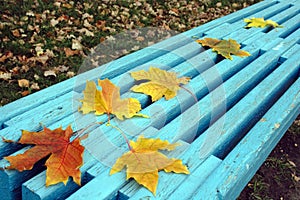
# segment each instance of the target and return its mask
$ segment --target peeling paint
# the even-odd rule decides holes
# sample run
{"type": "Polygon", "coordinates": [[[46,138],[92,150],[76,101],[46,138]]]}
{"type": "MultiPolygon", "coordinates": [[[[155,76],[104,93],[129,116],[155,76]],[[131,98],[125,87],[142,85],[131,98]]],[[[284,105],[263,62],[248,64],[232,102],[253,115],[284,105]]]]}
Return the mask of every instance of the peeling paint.
{"type": "Polygon", "coordinates": [[[278,129],[280,127],[280,123],[275,123],[274,127],[276,128],[274,129],[278,129]]]}
{"type": "Polygon", "coordinates": [[[266,118],[263,118],[259,121],[264,122],[268,121],[267,120],[266,118]]]}
{"type": "Polygon", "coordinates": [[[273,50],[278,50],[282,47],[283,47],[284,42],[283,44],[282,42],[280,43],[276,46],[271,49],[273,50]]]}

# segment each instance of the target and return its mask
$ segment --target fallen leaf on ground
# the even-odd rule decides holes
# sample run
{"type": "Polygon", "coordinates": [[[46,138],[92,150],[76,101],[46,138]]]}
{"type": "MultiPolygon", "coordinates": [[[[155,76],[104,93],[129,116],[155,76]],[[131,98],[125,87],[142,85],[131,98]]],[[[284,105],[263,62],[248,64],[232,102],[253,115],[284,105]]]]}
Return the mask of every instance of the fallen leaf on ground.
{"type": "Polygon", "coordinates": [[[80,185],[81,179],[81,173],[79,169],[83,163],[83,155],[84,147],[80,143],[80,139],[78,138],[70,142],[70,137],[72,136],[73,132],[70,126],[68,126],[65,131],[60,128],[52,130],[45,127],[43,131],[39,132],[31,132],[24,130],[22,131],[22,135],[18,143],[25,144],[36,145],[29,149],[22,154],[14,156],[8,156],[4,158],[9,161],[10,165],[5,169],[15,169],[21,172],[25,170],[31,170],[36,162],[50,155],[45,164],[47,168],[46,175],[46,186],[52,185],[60,182],[67,183],[69,177],[73,177],[74,182],[80,185]]]}
{"type": "Polygon", "coordinates": [[[41,46],[36,46],[35,50],[37,55],[37,56],[41,56],[42,55],[44,51],[41,46]]]}
{"type": "Polygon", "coordinates": [[[300,177],[296,176],[296,174],[294,173],[292,173],[292,176],[295,181],[298,182],[300,181],[300,177]]]}
{"type": "Polygon", "coordinates": [[[84,26],[87,28],[92,28],[94,26],[90,24],[87,19],[85,19],[83,25],[84,26]]]}
{"type": "Polygon", "coordinates": [[[21,72],[24,73],[25,71],[25,73],[29,71],[30,69],[30,67],[26,65],[23,65],[21,68],[21,72]]]}
{"type": "Polygon", "coordinates": [[[166,101],[176,96],[177,92],[180,88],[180,84],[186,84],[188,83],[190,79],[189,77],[185,77],[177,78],[177,76],[175,72],[170,72],[153,67],[150,67],[148,72],[144,70],[133,72],[132,71],[131,76],[136,80],[149,80],[149,82],[143,83],[139,84],[141,85],[136,85],[131,88],[132,91],[136,92],[140,92],[151,96],[152,100],[152,101],[156,101],[164,96],[165,96],[166,101]]]}
{"type": "Polygon", "coordinates": [[[163,154],[157,150],[166,150],[170,151],[176,149],[177,144],[169,144],[169,142],[158,139],[146,138],[140,136],[136,142],[130,140],[131,151],[127,152],[117,159],[116,163],[115,163],[110,172],[110,176],[111,175],[120,171],[126,166],[127,179],[134,178],[138,183],[143,185],[148,189],[155,195],[159,176],[158,171],[164,170],[166,172],[171,172],[189,174],[188,168],[184,165],[183,165],[181,160],[173,158],[170,159],[163,154]]]}
{"type": "Polygon", "coordinates": [[[19,93],[23,96],[22,97],[29,95],[27,94],[30,94],[30,91],[28,90],[26,90],[19,93]]]}
{"type": "Polygon", "coordinates": [[[137,114],[141,109],[140,103],[137,99],[133,98],[121,99],[120,96],[120,89],[112,83],[109,79],[103,80],[98,80],[98,85],[101,86],[102,90],[97,90],[97,87],[94,81],[87,81],[85,90],[83,91],[84,95],[84,99],[82,101],[82,107],[78,109],[84,113],[82,114],[86,114],[95,111],[95,115],[101,115],[105,113],[108,115],[108,119],[110,120],[110,114],[114,114],[118,119],[123,120],[125,116],[125,118],[130,118],[134,116],[148,117],[142,114],[137,114]]]}
{"type": "Polygon", "coordinates": [[[35,90],[39,90],[40,88],[38,84],[39,83],[35,83],[31,84],[30,88],[35,90]]]}
{"type": "Polygon", "coordinates": [[[59,22],[59,21],[55,19],[51,19],[50,22],[51,26],[55,27],[59,22]]]}
{"type": "Polygon", "coordinates": [[[67,72],[66,76],[69,78],[73,77],[75,74],[74,72],[70,71],[68,72],[67,72]]]}
{"type": "Polygon", "coordinates": [[[55,57],[55,55],[53,51],[48,49],[46,49],[45,55],[46,55],[50,58],[55,57]]]}
{"type": "Polygon", "coordinates": [[[68,8],[69,9],[73,7],[72,5],[68,3],[64,3],[63,5],[62,3],[62,7],[68,8]]]}
{"type": "Polygon", "coordinates": [[[69,48],[64,48],[64,51],[66,55],[66,57],[69,57],[75,55],[80,55],[80,50],[72,50],[69,48]]]}
{"type": "Polygon", "coordinates": [[[248,18],[244,19],[244,22],[248,23],[246,27],[259,27],[263,28],[267,26],[271,26],[275,28],[280,28],[284,27],[271,20],[264,20],[264,18],[255,18],[247,19],[248,18]]]}
{"type": "Polygon", "coordinates": [[[53,76],[56,77],[56,75],[55,71],[51,70],[47,70],[49,71],[45,71],[44,74],[45,77],[49,76],[53,76]]]}
{"type": "Polygon", "coordinates": [[[68,71],[69,67],[67,67],[64,65],[59,65],[58,67],[54,67],[54,71],[59,72],[64,72],[68,71]]]}
{"type": "Polygon", "coordinates": [[[18,85],[21,87],[29,87],[29,81],[26,79],[21,79],[19,80],[18,81],[18,85]]]}
{"type": "Polygon", "coordinates": [[[96,24],[96,27],[101,30],[104,31],[106,30],[105,24],[106,26],[106,21],[98,20],[96,24]]]}
{"type": "Polygon", "coordinates": [[[11,79],[11,77],[12,73],[8,73],[0,71],[0,79],[7,80],[11,79]]]}
{"type": "Polygon", "coordinates": [[[39,80],[41,78],[36,74],[34,74],[34,78],[35,80],[39,80]]]}
{"type": "Polygon", "coordinates": [[[21,35],[19,30],[17,29],[11,31],[13,35],[13,36],[18,37],[22,36],[21,35]]]}
{"type": "Polygon", "coordinates": [[[33,61],[35,63],[37,61],[43,64],[44,65],[45,65],[49,58],[49,56],[45,54],[43,54],[43,55],[35,57],[32,57],[27,60],[29,61],[33,61]]]}
{"type": "Polygon", "coordinates": [[[203,38],[205,39],[200,39],[195,41],[199,43],[203,46],[207,46],[211,48],[219,54],[226,58],[232,60],[231,54],[241,57],[249,56],[252,55],[248,52],[240,49],[240,44],[239,44],[234,40],[231,39],[227,40],[221,40],[213,38],[203,38]]]}
{"type": "Polygon", "coordinates": [[[0,62],[5,62],[6,60],[7,59],[13,57],[13,53],[9,51],[10,52],[5,53],[5,54],[0,56],[0,62]]]}
{"type": "MultiPolygon", "coordinates": [[[[19,74],[19,73],[21,69],[19,66],[15,67],[9,71],[12,72],[14,74],[19,74]]],[[[23,70],[22,69],[22,71],[23,71],[23,70]]],[[[1,72],[0,71],[0,73],[1,73],[1,72]]]]}
{"type": "Polygon", "coordinates": [[[89,36],[94,37],[94,33],[85,28],[80,29],[76,30],[81,33],[83,33],[87,36],[89,36]]]}
{"type": "Polygon", "coordinates": [[[79,41],[75,39],[73,39],[72,42],[72,47],[70,47],[74,50],[82,50],[83,47],[82,46],[80,42],[81,41],[79,41]]]}
{"type": "Polygon", "coordinates": [[[64,15],[62,15],[56,19],[59,21],[68,21],[69,20],[69,16],[62,14],[64,15]]]}

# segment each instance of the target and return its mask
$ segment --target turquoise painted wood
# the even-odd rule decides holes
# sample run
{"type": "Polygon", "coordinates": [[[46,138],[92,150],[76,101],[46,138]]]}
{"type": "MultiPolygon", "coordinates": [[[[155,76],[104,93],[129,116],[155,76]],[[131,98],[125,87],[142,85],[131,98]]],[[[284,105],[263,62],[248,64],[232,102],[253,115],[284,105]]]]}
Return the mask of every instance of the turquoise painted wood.
{"type": "MultiPolygon", "coordinates": [[[[78,130],[96,121],[107,122],[107,116],[83,115],[77,111],[86,81],[107,78],[120,87],[122,98],[133,97],[140,101],[143,109],[141,113],[149,115],[150,119],[134,118],[122,121],[112,117],[111,123],[117,125],[126,133],[129,139],[134,139],[142,133],[147,137],[157,137],[173,142],[180,141],[183,145],[168,155],[182,159],[189,167],[190,175],[158,173],[160,177],[156,196],[132,180],[126,181],[125,173],[118,173],[109,177],[109,171],[115,160],[127,150],[126,144],[119,132],[105,125],[94,126],[90,130],[89,137],[81,142],[85,147],[84,164],[80,169],[82,173],[82,187],[77,186],[71,179],[66,186],[62,183],[49,187],[45,187],[45,169],[41,161],[32,170],[23,172],[4,170],[0,171],[0,186],[1,198],[6,200],[23,199],[27,200],[78,199],[136,199],[144,198],[157,199],[230,199],[236,198],[300,112],[300,62],[299,57],[300,43],[300,2],[296,0],[267,0],[177,35],[151,46],[81,74],[73,78],[18,100],[0,108],[0,136],[17,141],[21,135],[21,129],[38,132],[45,125],[50,128],[72,126],[73,130],[78,130]],[[185,85],[197,98],[197,102],[186,90],[180,90],[175,98],[168,101],[162,99],[152,103],[146,95],[134,93],[128,91],[135,83],[131,77],[130,72],[148,68],[154,66],[177,73],[181,76],[191,76],[190,84],[185,85]],[[210,50],[206,50],[194,41],[193,37],[215,37],[221,39],[234,39],[242,44],[242,48],[252,55],[243,59],[235,56],[233,60],[225,60],[210,50]],[[246,29],[242,18],[262,17],[276,21],[284,26],[284,28],[254,28],[246,29]]],[[[15,155],[23,152],[30,147],[5,143],[0,140],[0,167],[8,166],[8,162],[3,157],[9,155],[15,155]]]]}
{"type": "Polygon", "coordinates": [[[206,181],[193,195],[193,199],[230,199],[233,197],[238,196],[239,193],[259,168],[261,163],[265,160],[267,156],[275,146],[293,121],[293,116],[297,115],[300,108],[300,95],[299,91],[300,85],[300,77],[287,91],[268,111],[247,134],[234,148],[226,157],[216,170],[209,177],[206,181]],[[274,116],[278,116],[275,119],[274,116]]]}

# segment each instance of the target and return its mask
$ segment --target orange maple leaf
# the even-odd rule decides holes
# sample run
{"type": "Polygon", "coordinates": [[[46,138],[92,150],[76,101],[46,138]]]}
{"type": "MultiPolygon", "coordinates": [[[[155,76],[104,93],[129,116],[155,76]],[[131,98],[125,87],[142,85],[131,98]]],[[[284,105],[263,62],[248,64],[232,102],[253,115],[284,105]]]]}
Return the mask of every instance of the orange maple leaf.
{"type": "Polygon", "coordinates": [[[87,81],[85,90],[83,91],[84,95],[84,99],[82,101],[82,107],[78,109],[84,113],[82,114],[86,114],[95,111],[95,115],[101,115],[106,113],[110,121],[110,114],[114,114],[118,119],[123,120],[125,116],[126,118],[130,118],[134,116],[149,117],[142,114],[136,114],[141,110],[141,106],[139,101],[134,98],[120,99],[120,95],[119,88],[113,84],[110,80],[106,79],[104,80],[98,80],[98,85],[101,86],[102,90],[97,90],[96,84],[92,81],[87,81]]]}
{"type": "Polygon", "coordinates": [[[158,171],[163,170],[166,172],[170,172],[181,173],[189,174],[189,171],[185,165],[183,165],[181,160],[173,158],[170,159],[163,154],[157,151],[160,150],[166,150],[170,151],[175,149],[178,144],[169,144],[169,142],[158,139],[145,138],[141,135],[136,142],[130,140],[130,145],[132,149],[124,154],[119,158],[117,160],[110,172],[110,176],[111,175],[120,171],[126,166],[127,168],[127,179],[133,178],[140,184],[141,184],[147,188],[155,195],[159,176],[158,171]]]}
{"type": "Polygon", "coordinates": [[[84,147],[80,143],[79,137],[71,142],[69,140],[73,133],[72,129],[69,125],[64,131],[60,128],[52,130],[45,127],[43,131],[39,132],[31,132],[24,130],[22,131],[22,135],[18,143],[25,144],[35,144],[35,146],[29,149],[22,154],[14,156],[8,156],[4,158],[9,161],[10,165],[5,169],[15,169],[19,171],[27,170],[31,170],[36,162],[49,155],[50,155],[45,164],[47,168],[46,175],[46,186],[52,185],[60,182],[67,183],[69,177],[73,177],[74,182],[80,185],[81,183],[81,173],[79,169],[83,163],[83,155],[84,147]]]}
{"type": "Polygon", "coordinates": [[[231,54],[242,57],[249,56],[250,56],[250,53],[246,51],[242,50],[240,50],[240,44],[239,44],[234,40],[231,39],[227,40],[221,40],[213,38],[203,38],[205,39],[201,39],[195,41],[199,43],[203,45],[201,46],[207,46],[211,48],[212,48],[212,50],[217,52],[221,55],[227,59],[233,60],[232,59],[231,54]]]}
{"type": "Polygon", "coordinates": [[[177,92],[180,88],[180,84],[186,84],[188,83],[190,79],[189,77],[185,77],[177,78],[177,76],[175,72],[170,72],[153,67],[149,67],[149,72],[147,72],[143,70],[135,72],[132,72],[131,75],[135,80],[151,80],[148,82],[139,84],[141,85],[132,86],[131,90],[135,92],[139,92],[144,93],[151,96],[152,100],[153,101],[154,101],[158,100],[164,96],[165,96],[166,101],[176,96],[177,92]]]}

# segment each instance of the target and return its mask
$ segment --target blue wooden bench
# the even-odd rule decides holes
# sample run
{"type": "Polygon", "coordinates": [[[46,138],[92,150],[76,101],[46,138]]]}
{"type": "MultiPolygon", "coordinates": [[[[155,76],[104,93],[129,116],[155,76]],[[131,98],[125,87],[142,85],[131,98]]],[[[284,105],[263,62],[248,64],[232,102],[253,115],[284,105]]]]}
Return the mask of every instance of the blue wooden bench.
{"type": "MultiPolygon", "coordinates": [[[[53,129],[62,126],[72,125],[73,130],[78,130],[95,121],[106,122],[107,116],[96,117],[92,114],[83,115],[77,111],[86,80],[92,80],[108,78],[121,88],[122,97],[136,97],[141,103],[143,108],[142,113],[149,115],[151,119],[135,118],[120,121],[114,118],[110,120],[117,125],[128,134],[129,139],[133,139],[142,132],[147,137],[158,137],[174,142],[178,141],[183,145],[167,155],[179,158],[189,167],[190,175],[159,173],[160,177],[156,196],[132,180],[126,181],[125,173],[119,173],[109,176],[110,167],[126,149],[126,144],[118,132],[110,127],[102,125],[91,131],[88,138],[81,142],[86,148],[84,156],[85,165],[81,167],[82,177],[82,187],[69,180],[66,186],[62,183],[49,187],[45,187],[45,169],[42,163],[38,163],[33,170],[21,172],[10,170],[0,170],[0,189],[1,199],[49,200],[54,199],[138,199],[142,198],[159,199],[219,199],[233,199],[237,197],[300,112],[300,28],[300,2],[296,0],[267,0],[213,21],[111,62],[18,100],[0,108],[0,135],[7,139],[18,140],[21,135],[21,129],[32,131],[40,131],[43,125],[53,129]],[[198,97],[198,103],[185,90],[180,90],[177,97],[165,102],[164,98],[152,104],[146,95],[127,92],[134,83],[128,72],[148,68],[150,65],[173,71],[183,76],[193,77],[186,87],[198,97]],[[232,61],[222,59],[210,50],[205,50],[191,38],[195,36],[199,38],[208,37],[223,39],[233,38],[242,44],[242,49],[251,53],[251,57],[241,58],[235,56],[232,61]],[[256,28],[246,29],[242,18],[261,17],[274,20],[285,28],[256,28]]],[[[7,166],[7,161],[2,157],[24,152],[28,147],[0,142],[0,166],[7,166]]]]}

